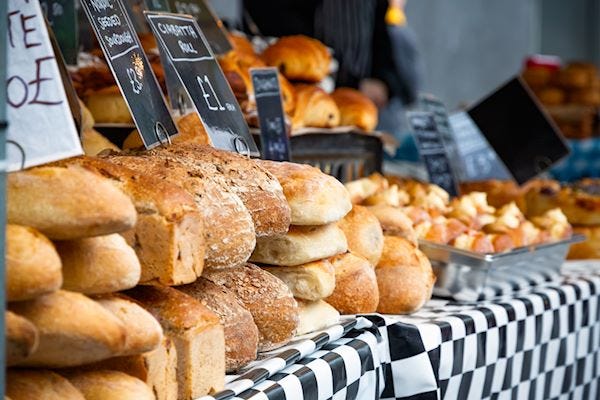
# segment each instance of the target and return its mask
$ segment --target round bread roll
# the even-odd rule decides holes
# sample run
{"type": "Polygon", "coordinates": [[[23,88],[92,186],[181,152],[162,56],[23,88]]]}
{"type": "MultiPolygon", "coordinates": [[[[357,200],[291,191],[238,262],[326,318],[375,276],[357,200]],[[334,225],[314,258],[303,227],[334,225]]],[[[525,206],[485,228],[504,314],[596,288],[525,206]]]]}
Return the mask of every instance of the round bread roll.
{"type": "Polygon", "coordinates": [[[344,232],[333,223],[328,225],[316,226],[292,226],[286,235],[277,237],[267,238],[257,238],[256,246],[250,260],[258,263],[281,266],[295,266],[330,257],[347,251],[347,244],[344,232]]]}
{"type": "Polygon", "coordinates": [[[342,314],[372,313],[376,311],[379,300],[379,291],[377,283],[377,279],[373,268],[367,260],[351,253],[346,253],[331,258],[330,260],[335,269],[336,279],[336,285],[333,294],[324,300],[330,304],[342,314]]]}
{"type": "Polygon", "coordinates": [[[369,212],[377,218],[385,235],[402,237],[414,243],[417,241],[417,234],[413,226],[413,222],[402,208],[387,206],[389,205],[379,205],[375,206],[365,207],[369,212]]]}
{"type": "Polygon", "coordinates": [[[62,284],[61,260],[53,244],[44,236],[34,229],[17,225],[8,224],[6,228],[6,295],[8,301],[16,301],[29,300],[48,293],[58,290],[62,284]]]}
{"type": "Polygon", "coordinates": [[[586,236],[586,240],[584,242],[572,244],[568,256],[569,259],[600,259],[600,226],[573,226],[573,232],[577,234],[582,234],[586,236]]]}
{"type": "Polygon", "coordinates": [[[340,318],[339,312],[332,306],[323,300],[311,301],[298,300],[299,309],[300,311],[299,324],[297,334],[302,335],[324,329],[332,326],[338,323],[340,318]]]}
{"type": "Polygon", "coordinates": [[[378,112],[377,108],[373,102],[359,91],[351,88],[344,87],[336,89],[332,94],[332,97],[338,107],[340,114],[340,125],[345,126],[355,126],[365,131],[370,132],[374,130],[377,125],[378,119],[378,112]]]}
{"type": "Polygon", "coordinates": [[[118,86],[114,85],[90,93],[85,99],[85,103],[97,123],[113,123],[132,124],[133,120],[128,107],[124,99],[118,86]]]}
{"type": "Polygon", "coordinates": [[[68,241],[57,241],[56,245],[63,264],[63,289],[88,294],[96,294],[114,292],[128,289],[137,285],[141,275],[141,266],[134,250],[129,246],[121,235],[117,234],[101,236],[68,241]]]}
{"type": "Polygon", "coordinates": [[[6,377],[6,395],[13,400],[30,400],[34,399],[41,400],[87,400],[68,380],[53,372],[44,370],[8,370],[6,377]]]}
{"type": "Polygon", "coordinates": [[[281,267],[271,266],[262,266],[262,268],[282,280],[291,290],[295,298],[311,301],[322,299],[331,295],[335,287],[335,270],[332,264],[325,259],[296,266],[285,266],[281,267]]]}
{"type": "Polygon", "coordinates": [[[91,371],[75,372],[67,374],[69,381],[84,395],[86,400],[156,400],[156,399],[150,388],[142,381],[122,372],[102,370],[103,371],[91,371]]]}
{"type": "Polygon", "coordinates": [[[9,311],[5,311],[5,318],[6,344],[6,365],[11,366],[23,361],[33,353],[37,348],[39,340],[39,334],[37,328],[28,320],[9,311]]]}
{"type": "Polygon", "coordinates": [[[329,72],[331,60],[331,55],[325,46],[317,40],[301,35],[295,35],[280,38],[279,40],[267,48],[262,54],[262,58],[268,65],[277,67],[284,76],[292,81],[296,80],[308,82],[319,82],[326,77],[329,72]]]}
{"type": "Polygon", "coordinates": [[[298,164],[286,162],[258,161],[260,166],[264,167],[277,178],[282,187],[286,199],[291,209],[291,225],[322,225],[337,221],[344,217],[351,210],[352,205],[348,191],[337,179],[322,172],[317,168],[304,164],[298,164]]]}
{"type": "Polygon", "coordinates": [[[428,259],[414,244],[402,238],[386,236],[382,257],[375,270],[380,294],[380,299],[377,312],[388,314],[405,314],[412,313],[418,310],[431,298],[433,286],[436,279],[428,259]]]}
{"type": "Polygon", "coordinates": [[[341,220],[337,224],[342,229],[347,239],[349,251],[368,260],[374,267],[379,261],[383,248],[383,241],[384,241],[382,228],[380,223],[376,216],[371,213],[368,208],[361,206],[355,205],[351,211],[341,220]]]}
{"type": "Polygon", "coordinates": [[[326,128],[331,128],[339,126],[340,120],[340,112],[333,98],[321,88],[313,85],[299,84],[301,85],[295,85],[296,103],[292,120],[292,125],[293,129],[297,129],[305,127],[326,128]]]}

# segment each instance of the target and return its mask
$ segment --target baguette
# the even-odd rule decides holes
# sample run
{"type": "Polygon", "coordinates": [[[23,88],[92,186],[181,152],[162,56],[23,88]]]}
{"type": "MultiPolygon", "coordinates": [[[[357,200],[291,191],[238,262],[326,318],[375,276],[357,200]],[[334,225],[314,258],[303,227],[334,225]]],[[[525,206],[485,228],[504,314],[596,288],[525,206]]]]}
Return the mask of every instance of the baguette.
{"type": "Polygon", "coordinates": [[[8,370],[6,377],[6,395],[13,400],[86,400],[82,393],[77,390],[68,380],[53,372],[44,370],[8,370]]]}
{"type": "Polygon", "coordinates": [[[84,395],[86,400],[154,400],[156,399],[150,388],[142,381],[124,373],[117,371],[92,371],[72,372],[66,375],[70,382],[84,395]]]}
{"type": "Polygon", "coordinates": [[[9,174],[7,180],[7,222],[36,228],[51,239],[64,240],[122,232],[132,228],[136,221],[136,211],[131,201],[123,192],[116,188],[106,179],[82,168],[38,167],[9,174]]]}
{"type": "Polygon", "coordinates": [[[6,276],[7,280],[6,291],[7,301],[14,301],[28,300],[57,290],[61,287],[63,279],[61,269],[61,261],[52,243],[35,229],[16,225],[8,224],[6,228],[6,276]]]}
{"type": "Polygon", "coordinates": [[[380,223],[376,216],[365,207],[355,205],[352,209],[343,219],[338,222],[338,226],[345,234],[348,244],[349,251],[368,260],[373,266],[377,265],[382,253],[384,240],[382,228],[380,223]]]}
{"type": "Polygon", "coordinates": [[[37,348],[39,341],[39,334],[37,328],[28,320],[9,311],[5,311],[5,318],[6,342],[6,365],[11,366],[23,361],[33,353],[37,348]]]}
{"type": "Polygon", "coordinates": [[[322,299],[329,296],[333,293],[335,286],[335,270],[332,264],[327,260],[321,260],[293,267],[286,266],[282,267],[272,266],[263,266],[261,267],[283,281],[291,290],[295,298],[310,301],[314,301],[322,299]]]}

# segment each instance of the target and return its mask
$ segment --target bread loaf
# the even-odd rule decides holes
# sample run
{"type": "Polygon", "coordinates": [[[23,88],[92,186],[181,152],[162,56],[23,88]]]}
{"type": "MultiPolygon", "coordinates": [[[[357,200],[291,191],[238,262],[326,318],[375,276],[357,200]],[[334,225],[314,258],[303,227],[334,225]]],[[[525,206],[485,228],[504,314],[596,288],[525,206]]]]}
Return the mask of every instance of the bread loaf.
{"type": "Polygon", "coordinates": [[[122,352],[125,344],[126,336],[125,328],[119,319],[106,310],[100,305],[82,294],[69,292],[61,290],[29,301],[13,303],[9,305],[10,310],[28,319],[35,325],[39,332],[39,347],[26,360],[18,365],[41,367],[65,367],[76,366],[97,361],[118,355],[122,352]]]}
{"type": "Polygon", "coordinates": [[[573,226],[573,233],[582,234],[586,236],[586,241],[579,243],[575,243],[571,245],[568,256],[569,259],[600,259],[600,226],[573,226]]]}
{"type": "Polygon", "coordinates": [[[81,137],[81,143],[85,154],[89,156],[94,156],[107,149],[115,151],[119,151],[120,149],[97,131],[93,129],[82,130],[81,137]]]}
{"type": "Polygon", "coordinates": [[[121,191],[113,186],[107,179],[80,168],[38,167],[9,174],[7,181],[7,222],[36,228],[51,239],[63,240],[102,235],[124,231],[133,227],[136,221],[136,211],[130,199],[121,191]]]}
{"type": "Polygon", "coordinates": [[[339,312],[333,307],[324,301],[323,300],[311,301],[298,300],[299,310],[300,310],[299,319],[299,324],[297,334],[302,335],[324,329],[334,325],[339,322],[340,316],[339,312]]]}
{"type": "Polygon", "coordinates": [[[148,386],[142,381],[138,379],[119,371],[113,371],[106,370],[102,371],[91,371],[71,372],[66,375],[69,380],[84,396],[86,400],[155,400],[156,398],[148,386]]]}
{"type": "Polygon", "coordinates": [[[347,314],[370,313],[375,311],[379,302],[379,292],[377,284],[377,279],[373,268],[367,260],[351,253],[346,253],[330,258],[335,269],[336,285],[333,294],[324,300],[330,304],[342,314],[347,314]]]}
{"type": "Polygon", "coordinates": [[[218,317],[199,302],[191,297],[173,288],[157,286],[139,286],[126,292],[157,318],[161,324],[166,335],[174,341],[177,355],[177,363],[178,399],[183,400],[193,399],[221,389],[224,385],[225,367],[225,349],[223,328],[220,324],[218,317]]]}
{"type": "Polygon", "coordinates": [[[33,353],[37,349],[39,338],[39,334],[37,328],[28,320],[9,311],[5,311],[5,318],[6,346],[6,365],[11,366],[23,361],[33,353]]]}
{"type": "Polygon", "coordinates": [[[381,313],[394,314],[405,314],[414,312],[421,308],[431,297],[432,289],[436,279],[428,259],[415,245],[402,238],[386,236],[382,257],[376,268],[377,280],[380,293],[380,299],[377,311],[381,313]]]}
{"type": "Polygon", "coordinates": [[[319,82],[328,74],[331,60],[331,56],[325,46],[317,40],[303,35],[294,35],[280,38],[279,40],[267,48],[261,55],[263,59],[268,65],[277,67],[284,76],[291,80],[297,80],[311,82],[319,82]]]}
{"type": "Polygon", "coordinates": [[[349,251],[368,260],[373,266],[377,265],[383,250],[383,232],[379,220],[367,208],[356,205],[353,208],[343,219],[338,222],[338,226],[345,234],[348,244],[349,251]]]}
{"type": "MultiPolygon", "coordinates": [[[[106,156],[111,162],[178,184],[194,197],[198,209],[202,214],[206,223],[211,228],[205,230],[206,253],[206,267],[219,268],[239,265],[247,260],[255,245],[255,234],[254,227],[250,214],[238,196],[209,175],[189,172],[189,167],[166,154],[150,156],[141,154],[137,156],[115,154],[106,156]]],[[[185,282],[193,282],[195,278],[185,282]]]]}
{"type": "Polygon", "coordinates": [[[283,281],[291,290],[295,298],[310,301],[315,301],[330,296],[335,288],[335,270],[332,264],[328,260],[324,259],[292,267],[288,266],[281,267],[273,266],[263,266],[261,267],[283,281]]]}
{"type": "Polygon", "coordinates": [[[403,209],[386,205],[378,205],[367,207],[367,210],[373,214],[378,220],[385,235],[402,237],[413,243],[417,243],[417,234],[414,229],[413,222],[403,209]]]}
{"type": "Polygon", "coordinates": [[[272,238],[258,238],[255,249],[250,259],[255,262],[272,265],[287,266],[294,266],[304,264],[343,253],[347,251],[347,244],[345,236],[335,223],[319,226],[292,226],[286,235],[272,238]]]}
{"type": "Polygon", "coordinates": [[[240,303],[235,294],[224,286],[218,285],[204,278],[199,278],[195,283],[177,287],[184,293],[196,299],[218,316],[221,324],[223,325],[225,338],[225,354],[226,368],[228,372],[234,371],[256,359],[258,342],[258,329],[250,312],[240,303]]]}
{"type": "Polygon", "coordinates": [[[92,114],[96,122],[101,123],[114,123],[129,124],[134,123],[128,107],[122,95],[118,86],[114,85],[89,93],[85,99],[85,103],[89,110],[92,114]]]}
{"type": "Polygon", "coordinates": [[[62,260],[63,270],[63,289],[88,294],[106,293],[128,289],[137,285],[140,279],[141,267],[134,250],[128,245],[123,237],[117,234],[56,242],[56,248],[62,260]]]}
{"type": "Polygon", "coordinates": [[[305,127],[324,128],[333,128],[338,126],[340,122],[340,112],[333,98],[321,88],[315,85],[298,84],[294,86],[296,94],[296,104],[292,118],[292,125],[293,129],[297,129],[305,127]]]}
{"type": "Polygon", "coordinates": [[[258,351],[268,351],[284,345],[293,337],[296,331],[298,322],[298,307],[289,288],[279,279],[256,266],[251,264],[228,269],[207,271],[204,276],[209,280],[218,285],[223,286],[232,291],[245,308],[249,310],[258,328],[259,336],[258,351]]]}
{"type": "Polygon", "coordinates": [[[291,225],[321,225],[337,221],[344,217],[352,208],[349,194],[343,185],[333,177],[323,173],[318,169],[308,165],[283,162],[259,161],[259,164],[273,174],[279,181],[283,189],[284,194],[291,209],[291,225]]]}
{"type": "Polygon", "coordinates": [[[156,281],[166,285],[173,285],[192,282],[201,274],[204,264],[205,247],[204,234],[204,220],[192,196],[179,186],[164,179],[144,173],[142,167],[140,172],[100,159],[89,157],[78,157],[59,162],[68,166],[79,165],[110,179],[110,181],[128,195],[134,204],[138,215],[137,222],[134,228],[122,233],[126,240],[135,250],[142,268],[141,281],[145,283],[156,281]]]}
{"type": "Polygon", "coordinates": [[[53,372],[44,370],[12,370],[8,369],[6,377],[6,394],[10,399],[15,400],[87,400],[68,380],[53,372]]]}
{"type": "Polygon", "coordinates": [[[340,112],[340,125],[345,126],[355,126],[363,130],[368,132],[372,131],[376,128],[378,120],[378,113],[377,108],[372,101],[358,90],[346,87],[342,87],[335,90],[331,95],[337,106],[340,112]]]}
{"type": "MultiPolygon", "coordinates": [[[[182,143],[192,143],[210,145],[211,143],[210,139],[197,113],[196,112],[192,112],[176,120],[176,122],[179,134],[171,138],[171,144],[182,143]]],[[[136,129],[129,134],[123,143],[123,149],[136,149],[141,148],[144,146],[139,133],[136,129]]]]}
{"type": "Polygon", "coordinates": [[[28,300],[58,290],[62,284],[61,261],[52,243],[35,229],[16,225],[8,224],[6,228],[6,296],[8,301],[17,301],[28,300]]]}

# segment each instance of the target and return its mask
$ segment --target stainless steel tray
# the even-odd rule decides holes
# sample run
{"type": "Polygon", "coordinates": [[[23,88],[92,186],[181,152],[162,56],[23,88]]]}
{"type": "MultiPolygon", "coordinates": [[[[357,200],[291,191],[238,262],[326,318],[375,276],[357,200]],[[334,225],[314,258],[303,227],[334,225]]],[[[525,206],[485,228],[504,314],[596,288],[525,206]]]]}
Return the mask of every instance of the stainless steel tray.
{"type": "Polygon", "coordinates": [[[560,274],[560,269],[566,258],[570,245],[585,240],[584,235],[574,235],[570,238],[560,241],[515,249],[509,252],[488,254],[475,253],[426,241],[419,241],[419,247],[430,260],[437,279],[433,292],[435,296],[448,297],[460,301],[476,301],[482,299],[501,295],[550,282],[556,281],[560,274]]]}

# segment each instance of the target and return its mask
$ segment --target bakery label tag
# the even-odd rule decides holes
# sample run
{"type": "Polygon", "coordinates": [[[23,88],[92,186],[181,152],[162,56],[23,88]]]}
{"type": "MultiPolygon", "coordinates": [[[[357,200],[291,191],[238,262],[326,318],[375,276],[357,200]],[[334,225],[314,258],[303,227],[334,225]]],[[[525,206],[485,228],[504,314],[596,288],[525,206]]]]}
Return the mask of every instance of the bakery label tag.
{"type": "Polygon", "coordinates": [[[167,107],[160,87],[146,57],[135,31],[121,0],[81,0],[83,8],[94,30],[109,65],[128,106],[145,147],[149,149],[161,144],[170,143],[170,137],[176,134],[177,130],[167,107]]]}
{"type": "Polygon", "coordinates": [[[258,156],[258,150],[250,133],[239,105],[233,93],[205,39],[201,30],[193,17],[168,13],[147,12],[146,16],[159,45],[159,50],[165,53],[166,57],[173,67],[198,113],[214,147],[224,150],[234,151],[243,154],[258,156]]]}
{"type": "Polygon", "coordinates": [[[8,127],[6,143],[7,151],[7,171],[14,171],[82,154],[83,152],[60,74],[57,60],[50,41],[42,10],[38,1],[8,0],[7,33],[7,57],[10,61],[7,66],[6,86],[8,127]]]}
{"type": "Polygon", "coordinates": [[[75,0],[40,0],[40,4],[48,22],[55,35],[61,50],[63,57],[68,64],[73,65],[77,65],[78,45],[78,20],[75,5],[75,0]]]}
{"type": "Polygon", "coordinates": [[[250,71],[258,113],[261,138],[261,146],[262,156],[264,159],[277,161],[290,161],[290,147],[285,125],[285,116],[283,110],[281,92],[279,83],[278,72],[277,68],[252,68],[250,71]]]}
{"type": "Polygon", "coordinates": [[[428,172],[430,182],[439,186],[445,190],[452,196],[456,196],[458,193],[457,185],[450,161],[443,141],[440,133],[437,127],[434,114],[429,112],[415,112],[407,113],[409,124],[412,129],[418,150],[428,172]]]}

